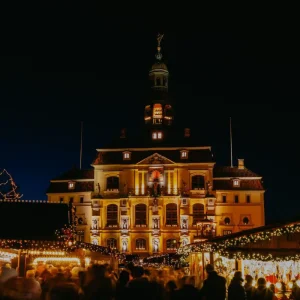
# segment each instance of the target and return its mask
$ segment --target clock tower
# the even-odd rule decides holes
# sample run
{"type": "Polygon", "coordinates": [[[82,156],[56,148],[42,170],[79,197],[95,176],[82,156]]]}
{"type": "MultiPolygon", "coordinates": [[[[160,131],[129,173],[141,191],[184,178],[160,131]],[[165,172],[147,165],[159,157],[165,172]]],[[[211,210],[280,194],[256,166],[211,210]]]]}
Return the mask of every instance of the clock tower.
{"type": "Polygon", "coordinates": [[[149,126],[152,139],[157,140],[163,140],[166,132],[166,127],[168,127],[172,124],[173,120],[173,112],[172,107],[170,103],[168,92],[168,84],[169,74],[168,69],[166,65],[162,60],[161,46],[160,46],[163,35],[158,34],[157,41],[158,43],[156,56],[155,54],[156,62],[152,66],[149,72],[149,77],[151,85],[151,89],[150,98],[148,103],[145,107],[145,111],[144,116],[145,124],[149,126]]]}

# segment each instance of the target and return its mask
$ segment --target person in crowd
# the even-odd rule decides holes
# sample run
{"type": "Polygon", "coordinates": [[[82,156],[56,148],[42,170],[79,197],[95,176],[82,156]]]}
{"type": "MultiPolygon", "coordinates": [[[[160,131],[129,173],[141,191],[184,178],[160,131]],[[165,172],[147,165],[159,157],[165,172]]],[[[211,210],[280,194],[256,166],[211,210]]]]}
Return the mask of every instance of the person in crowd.
{"type": "Polygon", "coordinates": [[[242,284],[244,280],[242,277],[242,272],[240,271],[236,271],[234,274],[234,275],[228,288],[228,300],[246,300],[246,293],[243,285],[242,284]]]}
{"type": "Polygon", "coordinates": [[[274,294],[268,287],[267,289],[266,283],[266,279],[262,277],[257,279],[257,288],[255,292],[254,291],[253,299],[258,300],[273,300],[274,298],[274,294]]]}
{"type": "Polygon", "coordinates": [[[253,277],[250,275],[246,275],[245,278],[245,283],[244,287],[246,294],[247,300],[251,300],[253,296],[256,289],[253,285],[253,277]]]}
{"type": "Polygon", "coordinates": [[[173,299],[176,300],[181,300],[185,299],[198,300],[199,298],[199,291],[195,286],[195,277],[193,276],[188,276],[184,277],[181,288],[175,291],[173,299]]]}
{"type": "Polygon", "coordinates": [[[130,279],[130,275],[128,271],[126,270],[122,270],[117,281],[116,286],[116,295],[115,300],[127,299],[128,290],[127,285],[130,279]]]}
{"type": "Polygon", "coordinates": [[[205,267],[208,277],[208,278],[204,280],[203,285],[200,292],[203,300],[224,300],[226,297],[226,279],[223,277],[218,275],[216,271],[214,269],[213,265],[207,263],[206,268],[205,267]]]}

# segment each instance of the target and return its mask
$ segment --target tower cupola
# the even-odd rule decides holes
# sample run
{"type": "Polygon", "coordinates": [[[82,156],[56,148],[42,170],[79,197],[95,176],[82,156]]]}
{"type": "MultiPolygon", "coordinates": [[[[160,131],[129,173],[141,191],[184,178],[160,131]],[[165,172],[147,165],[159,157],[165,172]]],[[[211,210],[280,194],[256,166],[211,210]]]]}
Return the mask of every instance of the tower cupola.
{"type": "Polygon", "coordinates": [[[158,34],[157,39],[157,52],[155,56],[156,60],[152,66],[149,72],[149,77],[151,85],[151,89],[150,100],[148,104],[145,108],[145,112],[144,117],[145,123],[151,125],[155,126],[162,125],[171,125],[173,120],[173,114],[172,107],[169,100],[168,89],[169,72],[167,66],[162,60],[161,45],[161,41],[164,35],[162,34],[158,34]]]}

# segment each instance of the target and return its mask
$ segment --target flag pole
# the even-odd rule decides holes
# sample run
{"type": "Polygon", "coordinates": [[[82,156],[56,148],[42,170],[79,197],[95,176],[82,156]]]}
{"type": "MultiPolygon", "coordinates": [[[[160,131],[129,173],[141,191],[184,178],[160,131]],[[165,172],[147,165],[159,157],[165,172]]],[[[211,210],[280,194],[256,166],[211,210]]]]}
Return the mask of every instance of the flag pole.
{"type": "Polygon", "coordinates": [[[82,149],[83,135],[83,122],[81,122],[81,132],[80,147],[80,171],[82,168],[82,149]]]}
{"type": "Polygon", "coordinates": [[[231,163],[231,167],[233,167],[233,151],[232,147],[233,149],[232,144],[232,129],[231,120],[231,116],[230,118],[230,149],[231,163]]]}

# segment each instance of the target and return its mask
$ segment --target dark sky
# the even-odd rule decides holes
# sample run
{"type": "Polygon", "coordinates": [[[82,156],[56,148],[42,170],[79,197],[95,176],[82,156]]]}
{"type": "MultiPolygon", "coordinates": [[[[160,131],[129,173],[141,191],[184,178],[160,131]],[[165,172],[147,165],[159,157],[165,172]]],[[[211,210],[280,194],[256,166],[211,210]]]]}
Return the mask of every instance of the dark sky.
{"type": "MultiPolygon", "coordinates": [[[[96,31],[67,27],[52,32],[49,28],[40,36],[26,56],[4,56],[0,57],[1,143],[0,168],[5,168],[11,173],[26,199],[46,199],[45,192],[51,179],[75,165],[79,166],[80,132],[80,122],[84,122],[83,147],[83,167],[88,168],[96,154],[96,149],[104,146],[111,138],[119,135],[120,128],[125,127],[135,131],[143,122],[143,109],[146,102],[148,87],[148,71],[155,59],[157,27],[147,31],[123,28],[122,23],[117,26],[107,26],[96,31]]],[[[188,30],[174,31],[158,28],[166,34],[162,42],[163,57],[170,70],[170,92],[174,99],[177,127],[191,127],[192,134],[199,136],[199,145],[211,145],[218,164],[230,165],[229,133],[229,116],[232,116],[234,163],[239,158],[245,158],[245,166],[263,176],[266,189],[266,211],[268,221],[300,216],[300,206],[297,188],[300,181],[299,134],[299,116],[296,106],[299,101],[299,46],[294,32],[283,27],[279,30],[270,26],[256,30],[222,31],[188,30]]]]}

